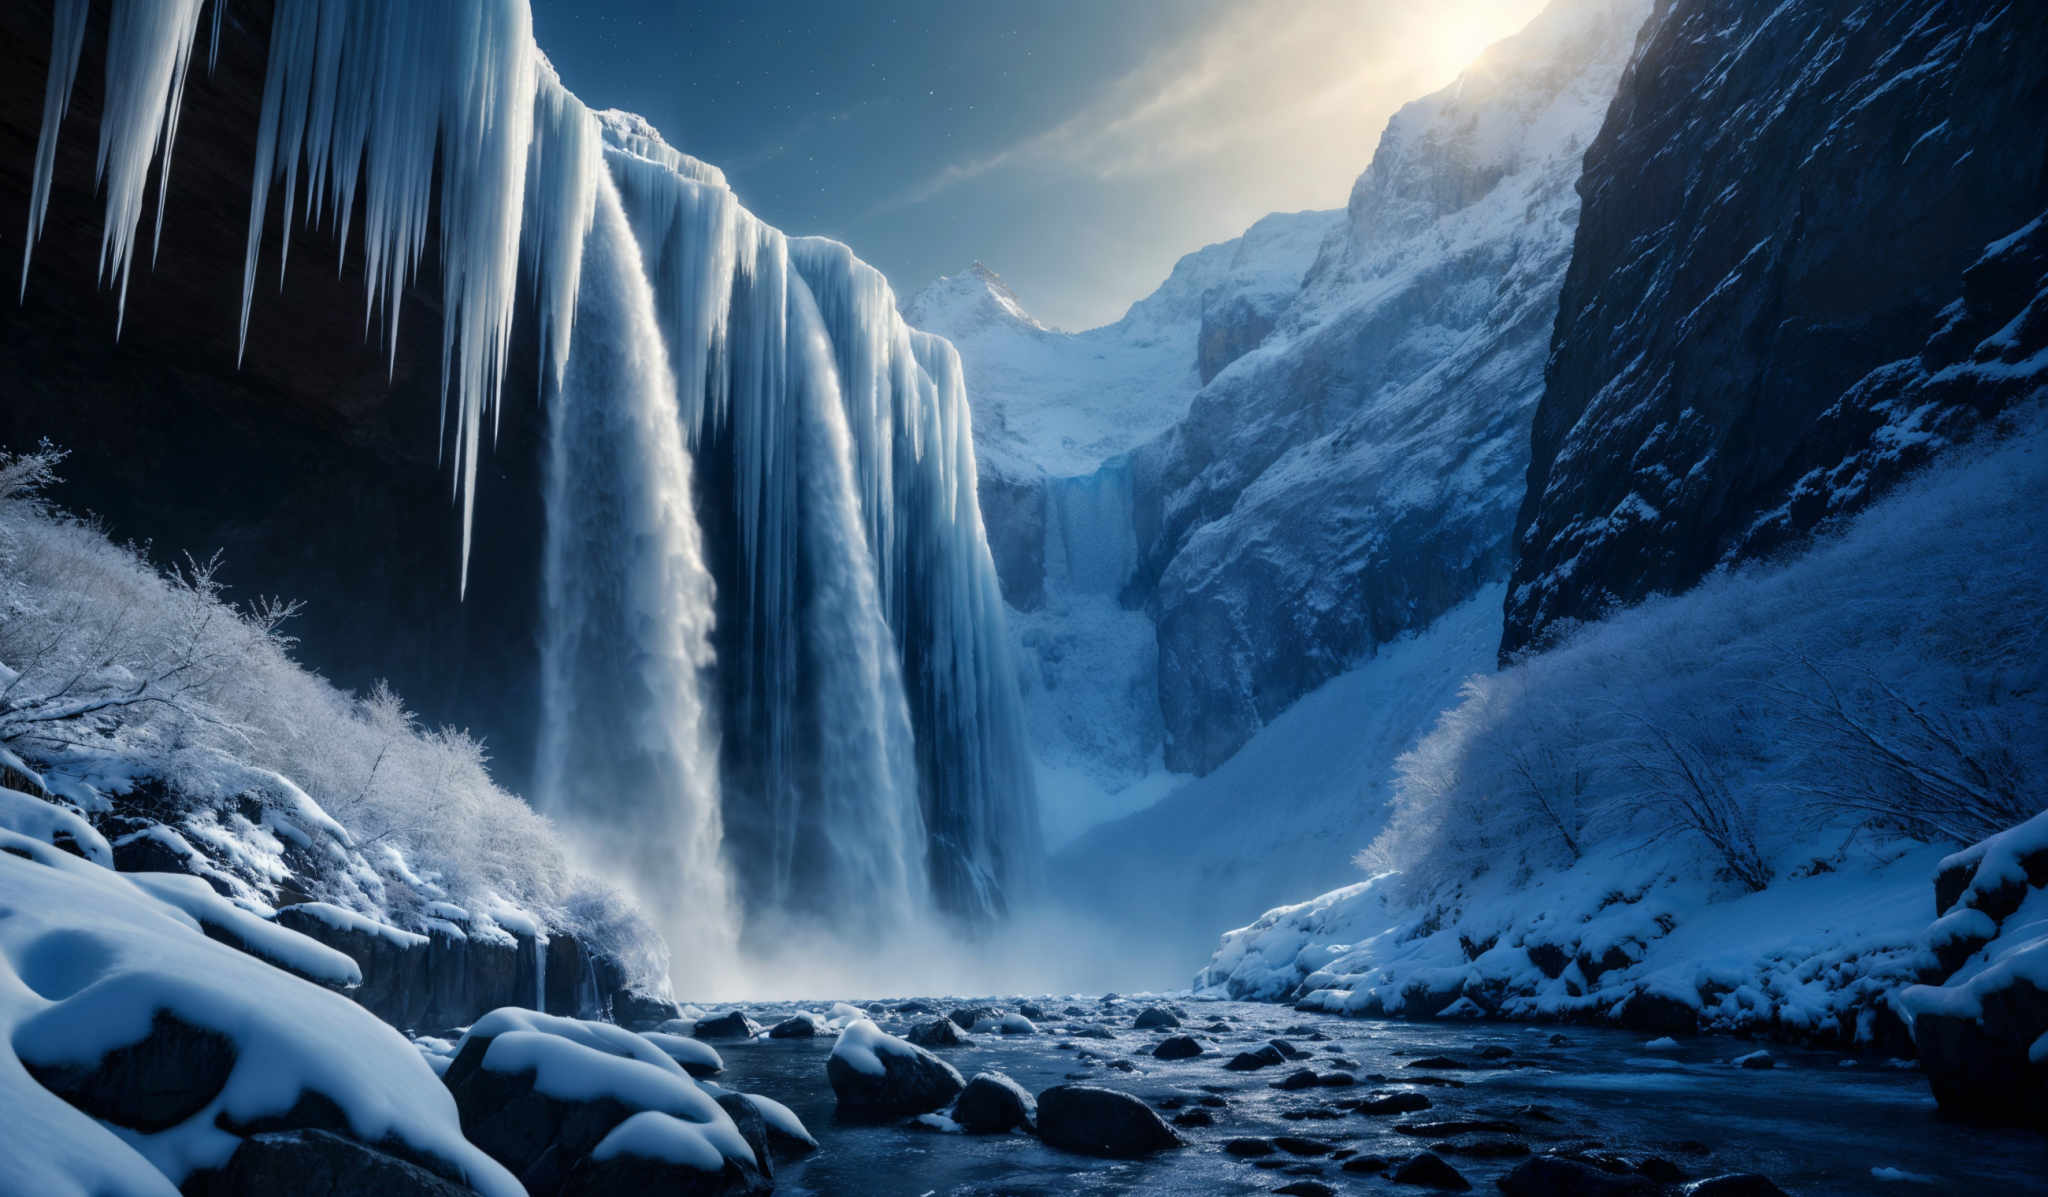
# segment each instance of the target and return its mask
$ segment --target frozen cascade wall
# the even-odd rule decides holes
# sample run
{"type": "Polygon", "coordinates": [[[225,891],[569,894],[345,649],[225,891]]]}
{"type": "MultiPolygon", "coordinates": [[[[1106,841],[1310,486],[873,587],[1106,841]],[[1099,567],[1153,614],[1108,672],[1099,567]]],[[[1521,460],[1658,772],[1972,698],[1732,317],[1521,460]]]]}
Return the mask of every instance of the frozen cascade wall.
{"type": "MultiPolygon", "coordinates": [[[[467,540],[477,456],[493,430],[514,307],[526,287],[538,320],[552,427],[546,697],[551,725],[538,752],[550,806],[584,831],[659,832],[630,856],[639,889],[728,929],[720,858],[751,914],[854,909],[882,926],[934,908],[973,922],[1000,914],[1034,883],[1041,854],[1034,789],[1000,599],[979,513],[965,391],[951,345],[907,328],[882,277],[833,242],[787,239],[740,208],[718,171],[671,148],[639,117],[591,113],[561,86],[534,44],[525,0],[425,6],[395,0],[276,0],[251,207],[244,304],[256,302],[267,206],[281,197],[280,283],[294,221],[358,228],[367,279],[365,324],[389,343],[438,217],[444,320],[445,443],[467,540]],[[677,443],[654,426],[672,401],[677,443]],[[690,527],[679,497],[693,493],[701,527],[690,527]]],[[[167,171],[187,65],[205,10],[198,1],[113,0],[108,64],[122,66],[99,135],[108,200],[103,275],[118,284],[130,269],[151,166],[167,171]]],[[[59,0],[36,194],[42,196],[82,42],[87,0],[59,0]]],[[[45,204],[31,202],[30,245],[45,204]]]]}
{"type": "Polygon", "coordinates": [[[576,327],[563,381],[549,398],[541,737],[536,773],[537,803],[577,831],[599,860],[622,863],[640,905],[665,931],[672,954],[681,961],[728,961],[736,949],[733,898],[722,855],[716,740],[703,703],[712,668],[713,589],[692,510],[692,466],[676,415],[676,393],[639,252],[610,179],[597,177],[595,224],[584,245],[576,327]]]}

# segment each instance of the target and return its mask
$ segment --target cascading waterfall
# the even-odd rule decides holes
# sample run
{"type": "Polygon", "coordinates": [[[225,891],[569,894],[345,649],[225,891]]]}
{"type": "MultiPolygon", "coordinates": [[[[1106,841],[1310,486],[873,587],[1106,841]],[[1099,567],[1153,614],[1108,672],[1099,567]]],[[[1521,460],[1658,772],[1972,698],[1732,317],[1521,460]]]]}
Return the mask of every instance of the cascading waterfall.
{"type": "Polygon", "coordinates": [[[679,967],[697,980],[728,967],[736,949],[732,894],[722,857],[715,738],[704,708],[703,687],[710,674],[713,584],[705,568],[692,506],[692,468],[676,415],[676,395],[640,256],[611,181],[595,179],[595,222],[584,244],[576,327],[562,382],[550,399],[541,729],[536,798],[602,860],[622,865],[639,904],[664,932],[679,967]]]}
{"type": "MultiPolygon", "coordinates": [[[[437,207],[444,315],[443,376],[466,563],[477,455],[494,422],[521,275],[533,289],[549,408],[541,804],[605,854],[672,937],[681,967],[729,954],[741,919],[825,911],[887,930],[934,908],[976,924],[1000,914],[1035,884],[1041,848],[1032,771],[999,594],[976,499],[970,418],[957,355],[946,341],[907,328],[883,277],[832,241],[786,238],[739,206],[719,171],[670,147],[639,117],[591,113],[562,87],[533,42],[526,0],[277,0],[256,149],[244,301],[253,302],[266,205],[281,184],[287,241],[294,219],[328,223],[345,237],[360,200],[367,322],[393,350],[400,300],[415,278],[437,207]]],[[[114,0],[108,70],[125,63],[101,130],[108,277],[125,285],[149,164],[168,160],[202,0],[114,0]]],[[[59,0],[28,242],[40,231],[57,138],[83,39],[85,0],[59,0]]]]}

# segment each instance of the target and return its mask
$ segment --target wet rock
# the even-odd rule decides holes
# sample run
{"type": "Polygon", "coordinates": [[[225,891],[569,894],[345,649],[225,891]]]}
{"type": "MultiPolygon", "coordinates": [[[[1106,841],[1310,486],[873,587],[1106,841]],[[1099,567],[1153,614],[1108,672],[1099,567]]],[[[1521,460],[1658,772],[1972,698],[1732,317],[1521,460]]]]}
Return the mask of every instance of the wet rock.
{"type": "Polygon", "coordinates": [[[999,1012],[992,1007],[982,1006],[957,1008],[949,1013],[948,1018],[964,1031],[972,1031],[982,1020],[993,1020],[999,1016],[999,1012]]]}
{"type": "Polygon", "coordinates": [[[1276,1038],[1269,1041],[1268,1045],[1278,1052],[1287,1060],[1301,1060],[1309,1058],[1310,1053],[1297,1047],[1285,1039],[1276,1038]]]}
{"type": "Polygon", "coordinates": [[[1136,1016],[1132,1026],[1138,1030],[1179,1028],[1182,1021],[1171,1011],[1159,1005],[1148,1008],[1136,1016]]]}
{"type": "Polygon", "coordinates": [[[1493,1060],[1505,1059],[1514,1055],[1513,1050],[1505,1045],[1493,1044],[1480,1046],[1477,1053],[1482,1059],[1493,1060]]]}
{"type": "Polygon", "coordinates": [[[1502,1120],[1468,1119],[1452,1119],[1433,1121],[1397,1124],[1394,1129],[1399,1133],[1413,1136],[1433,1138],[1444,1138],[1473,1133],[1518,1134],[1521,1130],[1515,1123],[1502,1120]]]}
{"type": "Polygon", "coordinates": [[[325,1194],[374,1193],[382,1197],[473,1197],[473,1190],[408,1161],[328,1130],[299,1129],[258,1134],[245,1139],[222,1168],[189,1178],[182,1190],[190,1197],[268,1197],[284,1193],[325,1194]]]}
{"type": "Polygon", "coordinates": [[[1272,1088],[1285,1091],[1296,1091],[1316,1087],[1319,1083],[1318,1075],[1311,1070],[1303,1069],[1293,1073],[1279,1081],[1272,1084],[1272,1088]]]}
{"type": "Polygon", "coordinates": [[[1179,1035],[1164,1040],[1153,1049],[1151,1054],[1156,1058],[1167,1061],[1188,1059],[1201,1056],[1204,1051],[1199,1042],[1191,1036],[1179,1035]]]}
{"type": "Polygon", "coordinates": [[[1783,1190],[1763,1175],[1751,1173],[1735,1173],[1709,1178],[1683,1185],[1678,1191],[1684,1197],[1788,1197],[1783,1190]]]}
{"type": "Polygon", "coordinates": [[[1452,1166],[1434,1154],[1425,1152],[1409,1159],[1394,1170],[1390,1178],[1397,1183],[1446,1191],[1462,1191],[1471,1189],[1470,1182],[1452,1166]]]}
{"type": "Polygon", "coordinates": [[[1043,1008],[1031,1003],[1023,1003],[1018,1006],[1017,1013],[1028,1019],[1035,1021],[1045,1020],[1048,1016],[1043,1008]]]}
{"type": "Polygon", "coordinates": [[[1758,1070],[1767,1070],[1775,1067],[1775,1059],[1768,1051],[1760,1050],[1735,1058],[1734,1063],[1743,1069],[1758,1070]]]}
{"type": "Polygon", "coordinates": [[[1342,1163],[1341,1170],[1347,1173],[1370,1175],[1375,1175],[1386,1171],[1391,1165],[1388,1159],[1375,1155],[1362,1155],[1348,1158],[1342,1163]]]}
{"type": "Polygon", "coordinates": [[[1432,1150],[1440,1153],[1486,1159],[1511,1158],[1529,1155],[1532,1149],[1526,1143],[1516,1139],[1504,1138],[1479,1138],[1466,1140],[1432,1144],[1432,1150]]]}
{"type": "Polygon", "coordinates": [[[1271,1156],[1277,1150],[1269,1140],[1254,1138],[1234,1138],[1225,1143],[1223,1149],[1227,1154],[1241,1158],[1255,1158],[1271,1156]]]}
{"type": "Polygon", "coordinates": [[[1051,1087],[1038,1095],[1039,1129],[1041,1138],[1049,1145],[1074,1152],[1116,1158],[1134,1158],[1185,1145],[1185,1141],[1150,1108],[1131,1094],[1091,1085],[1071,1084],[1051,1087]]]}
{"type": "Polygon", "coordinates": [[[1281,1118],[1290,1121],[1307,1121],[1311,1120],[1332,1121],[1344,1118],[1344,1112],[1338,1109],[1326,1107],[1309,1107],[1300,1109],[1289,1110],[1282,1113],[1281,1118]]]}
{"type": "Polygon", "coordinates": [[[927,1003],[922,1001],[912,1000],[899,1003],[893,1007],[895,1013],[904,1015],[925,1014],[933,1012],[933,1007],[927,1003]]]}
{"type": "Polygon", "coordinates": [[[1336,1190],[1328,1184],[1313,1180],[1301,1180],[1293,1182],[1275,1190],[1276,1193],[1290,1195],[1294,1197],[1334,1197],[1336,1190]]]}
{"type": "Polygon", "coordinates": [[[798,1015],[777,1023],[769,1032],[769,1036],[774,1039],[783,1039],[814,1038],[818,1032],[818,1026],[814,1019],[806,1015],[798,1015]]]}
{"type": "Polygon", "coordinates": [[[1616,1175],[1583,1161],[1553,1156],[1539,1156],[1522,1162],[1497,1182],[1505,1197],[1652,1197],[1659,1192],[1659,1185],[1641,1175],[1616,1175]]]}
{"type": "Polygon", "coordinates": [[[999,1072],[984,1072],[974,1076],[960,1093],[954,1104],[951,1117],[970,1133],[1001,1133],[1016,1128],[1032,1129],[1036,1119],[1036,1101],[1026,1090],[1009,1077],[999,1072]]]}
{"type": "Polygon", "coordinates": [[[1172,1120],[1173,1125],[1186,1128],[1201,1128],[1213,1126],[1215,1119],[1206,1109],[1193,1109],[1177,1115],[1172,1120]]]}
{"type": "Polygon", "coordinates": [[[1229,1071],[1251,1071],[1284,1063],[1287,1059],[1278,1050],[1269,1044],[1254,1050],[1239,1053],[1223,1066],[1229,1071]]]}
{"type": "Polygon", "coordinates": [[[1684,1179],[1685,1173],[1678,1165],[1664,1158],[1652,1156],[1644,1158],[1637,1163],[1636,1172],[1660,1183],[1676,1183],[1684,1179]]]}
{"type": "Polygon", "coordinates": [[[1137,1069],[1135,1064],[1128,1060],[1122,1059],[1108,1061],[1107,1065],[1110,1069],[1122,1072],[1135,1072],[1137,1069]]]}
{"type": "Polygon", "coordinates": [[[1389,1115],[1415,1112],[1431,1108],[1432,1103],[1428,1097],[1419,1093],[1405,1091],[1373,1095],[1361,1101],[1354,1107],[1357,1113],[1368,1115],[1389,1115]]]}
{"type": "Polygon", "coordinates": [[[1349,1087],[1356,1084],[1356,1079],[1351,1073],[1341,1071],[1318,1075],[1317,1080],[1318,1087],[1333,1088],[1349,1087]]]}
{"type": "Polygon", "coordinates": [[[1291,1136],[1279,1136],[1272,1140],[1273,1144],[1281,1150],[1296,1156],[1320,1156],[1327,1155],[1337,1149],[1335,1144],[1313,1139],[1291,1136]]]}
{"type": "Polygon", "coordinates": [[[949,1018],[942,1018],[919,1024],[911,1029],[905,1037],[912,1044],[927,1048],[957,1047],[971,1044],[972,1040],[962,1034],[957,1024],[949,1018]]]}
{"type": "Polygon", "coordinates": [[[694,1037],[701,1039],[747,1039],[761,1033],[762,1027],[743,1012],[737,1009],[726,1013],[698,1020],[693,1030],[694,1037]]]}
{"type": "Polygon", "coordinates": [[[1110,1040],[1114,1038],[1113,1034],[1105,1028],[1097,1026],[1068,1026],[1064,1032],[1078,1038],[1084,1038],[1098,1040],[1110,1040]]]}

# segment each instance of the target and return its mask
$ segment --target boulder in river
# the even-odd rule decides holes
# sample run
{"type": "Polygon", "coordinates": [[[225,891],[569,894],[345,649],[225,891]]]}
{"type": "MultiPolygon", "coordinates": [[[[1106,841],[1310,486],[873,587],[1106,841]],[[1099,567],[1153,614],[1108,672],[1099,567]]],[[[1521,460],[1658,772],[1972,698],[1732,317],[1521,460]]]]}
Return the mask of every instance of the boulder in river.
{"type": "Polygon", "coordinates": [[[1153,1006],[1146,1009],[1134,1018],[1133,1027],[1138,1030],[1179,1028],[1181,1021],[1172,1011],[1160,1006],[1153,1006]]]}
{"type": "Polygon", "coordinates": [[[1176,1035],[1163,1040],[1151,1052],[1155,1058],[1166,1061],[1171,1061],[1195,1058],[1203,1054],[1204,1050],[1198,1041],[1187,1035],[1176,1035]]]}
{"type": "Polygon", "coordinates": [[[1555,1156],[1537,1156],[1521,1163],[1497,1182],[1505,1197],[1653,1197],[1661,1191],[1659,1185],[1643,1175],[1612,1173],[1586,1162],[1555,1156]]]}
{"type": "Polygon", "coordinates": [[[693,1031],[695,1037],[701,1039],[749,1039],[761,1032],[762,1027],[742,1011],[733,1010],[722,1014],[698,1020],[693,1031]]]}
{"type": "Polygon", "coordinates": [[[1269,1044],[1251,1051],[1240,1052],[1224,1065],[1228,1071],[1251,1071],[1284,1063],[1286,1058],[1276,1049],[1269,1044]]]}
{"type": "Polygon", "coordinates": [[[906,1035],[907,1041],[915,1045],[928,1048],[970,1045],[973,1041],[962,1034],[957,1023],[950,1018],[940,1018],[916,1025],[906,1035]]]}
{"type": "Polygon", "coordinates": [[[799,1014],[776,1024],[769,1032],[770,1038],[781,1039],[812,1038],[818,1033],[818,1023],[811,1015],[799,1014]]]}
{"type": "Polygon", "coordinates": [[[1130,1094],[1093,1085],[1069,1084],[1049,1088],[1038,1095],[1039,1136],[1049,1145],[1073,1152],[1115,1158],[1136,1158],[1185,1145],[1185,1141],[1146,1104],[1130,1094]]]}
{"type": "Polygon", "coordinates": [[[1409,1159],[1397,1167],[1390,1178],[1397,1183],[1445,1191],[1465,1191],[1471,1188],[1470,1182],[1452,1166],[1432,1153],[1425,1152],[1409,1159]]]}
{"type": "Polygon", "coordinates": [[[1036,1100],[1021,1086],[1001,1072],[983,1072],[974,1076],[960,1093],[954,1104],[950,1117],[969,1133],[1001,1133],[1016,1128],[1033,1129],[1036,1121],[1036,1100]]]}
{"type": "Polygon", "coordinates": [[[928,1113],[946,1106],[964,1089],[964,1081],[954,1068],[922,1048],[880,1031],[871,1020],[861,1019],[846,1027],[827,1063],[827,1072],[842,1112],[860,1116],[885,1117],[928,1113]]]}

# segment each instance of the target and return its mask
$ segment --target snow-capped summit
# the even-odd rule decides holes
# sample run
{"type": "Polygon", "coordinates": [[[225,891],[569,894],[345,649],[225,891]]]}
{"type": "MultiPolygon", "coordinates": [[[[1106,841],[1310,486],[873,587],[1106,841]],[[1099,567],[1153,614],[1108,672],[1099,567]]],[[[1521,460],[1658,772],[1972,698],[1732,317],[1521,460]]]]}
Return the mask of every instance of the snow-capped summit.
{"type": "Polygon", "coordinates": [[[912,326],[929,330],[969,330],[990,327],[1013,328],[1022,331],[1051,331],[1027,312],[1011,287],[995,272],[978,260],[959,273],[939,277],[905,302],[901,312],[912,326]]]}

